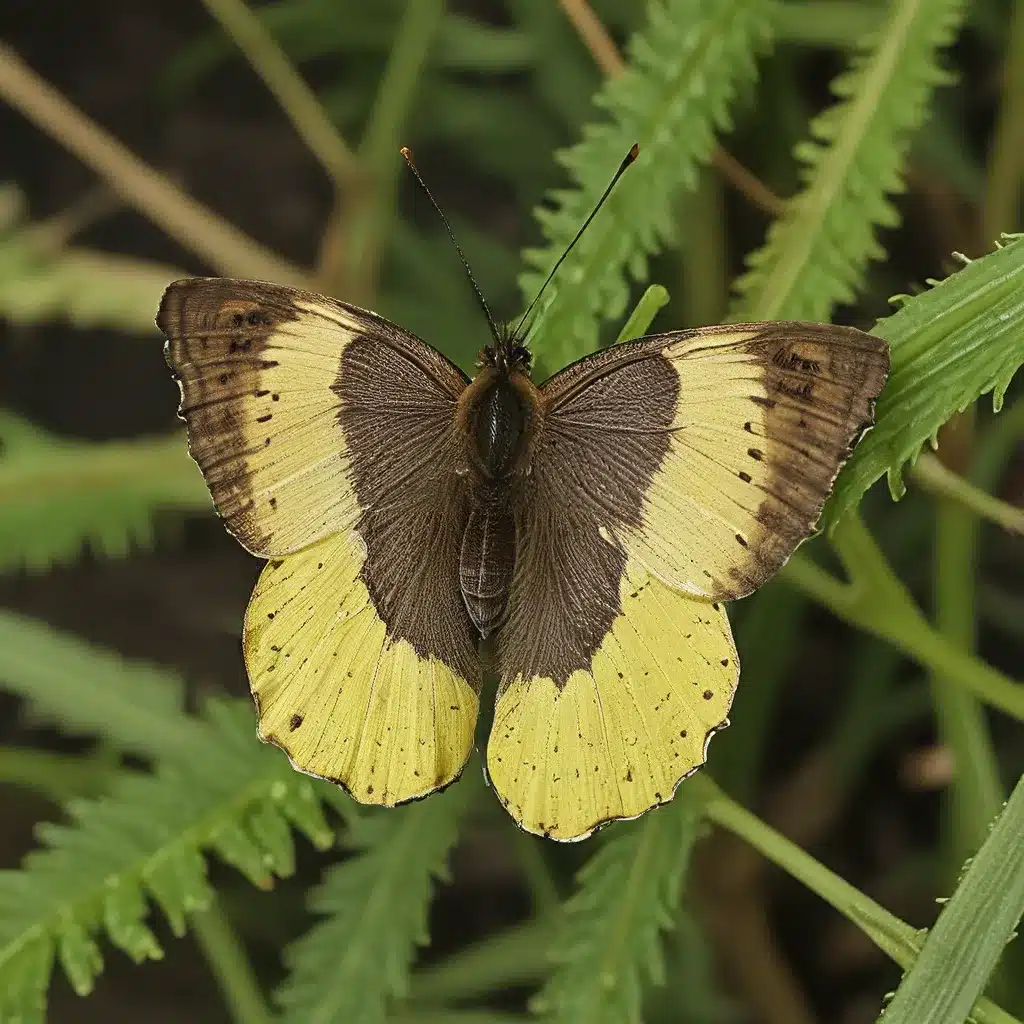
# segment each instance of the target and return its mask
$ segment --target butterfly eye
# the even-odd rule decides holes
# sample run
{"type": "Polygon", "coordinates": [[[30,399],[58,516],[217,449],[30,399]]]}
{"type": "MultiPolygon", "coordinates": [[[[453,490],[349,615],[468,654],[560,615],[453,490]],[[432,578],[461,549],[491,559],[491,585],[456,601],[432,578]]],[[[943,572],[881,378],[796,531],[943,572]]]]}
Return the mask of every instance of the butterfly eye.
{"type": "Polygon", "coordinates": [[[510,362],[514,365],[521,365],[528,368],[532,362],[532,354],[526,347],[519,345],[515,345],[510,354],[510,362]]]}

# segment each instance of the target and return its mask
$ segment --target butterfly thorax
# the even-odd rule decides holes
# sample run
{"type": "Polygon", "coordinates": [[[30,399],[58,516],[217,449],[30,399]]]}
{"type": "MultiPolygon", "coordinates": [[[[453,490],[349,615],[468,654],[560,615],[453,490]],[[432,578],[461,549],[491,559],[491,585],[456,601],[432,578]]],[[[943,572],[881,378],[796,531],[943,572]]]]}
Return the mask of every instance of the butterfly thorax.
{"type": "Polygon", "coordinates": [[[529,470],[532,452],[542,421],[542,403],[540,393],[529,377],[527,357],[510,358],[507,350],[500,348],[497,357],[487,350],[482,354],[480,372],[462,395],[456,420],[465,442],[465,474],[468,484],[470,510],[461,548],[460,583],[466,605],[477,631],[485,638],[497,628],[505,607],[515,562],[515,498],[529,470]]]}

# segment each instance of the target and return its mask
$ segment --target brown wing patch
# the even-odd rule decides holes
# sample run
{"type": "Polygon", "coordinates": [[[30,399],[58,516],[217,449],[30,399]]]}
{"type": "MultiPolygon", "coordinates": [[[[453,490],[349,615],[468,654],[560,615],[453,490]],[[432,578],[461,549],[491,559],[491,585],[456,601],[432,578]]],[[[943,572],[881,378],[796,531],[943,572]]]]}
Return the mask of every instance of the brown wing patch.
{"type": "Polygon", "coordinates": [[[583,390],[575,392],[576,375],[608,357],[605,352],[564,371],[543,390],[549,406],[537,444],[527,489],[517,507],[515,570],[506,619],[498,635],[497,654],[504,679],[511,672],[550,678],[562,685],[576,669],[586,669],[620,611],[620,589],[628,555],[622,546],[610,541],[609,529],[642,527],[643,499],[667,452],[679,383],[669,362],[659,356],[631,362],[616,373],[594,374],[583,390]]]}
{"type": "Polygon", "coordinates": [[[275,404],[280,402],[280,392],[272,386],[277,361],[266,354],[272,335],[301,316],[290,289],[219,279],[178,281],[165,291],[156,322],[167,338],[164,354],[181,387],[180,415],[188,425],[190,451],[203,472],[218,510],[232,532],[252,551],[266,550],[272,538],[255,507],[250,460],[260,444],[272,439],[273,429],[266,429],[261,440],[259,427],[272,421],[275,404]]]}
{"type": "Polygon", "coordinates": [[[408,641],[420,657],[436,657],[463,679],[479,680],[479,667],[469,616],[462,599],[459,581],[459,555],[468,515],[466,485],[457,472],[463,459],[461,442],[454,430],[455,388],[447,388],[424,360],[443,359],[434,353],[416,358],[375,337],[363,336],[346,347],[334,391],[341,405],[337,416],[350,450],[352,484],[359,512],[355,527],[367,551],[359,574],[391,639],[408,641]]]}

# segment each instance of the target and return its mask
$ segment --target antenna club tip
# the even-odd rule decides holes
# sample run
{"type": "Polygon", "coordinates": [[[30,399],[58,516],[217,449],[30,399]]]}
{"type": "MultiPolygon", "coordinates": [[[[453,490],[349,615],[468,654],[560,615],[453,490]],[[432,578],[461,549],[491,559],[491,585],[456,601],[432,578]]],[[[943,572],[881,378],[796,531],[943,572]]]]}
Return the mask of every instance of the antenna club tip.
{"type": "Polygon", "coordinates": [[[412,157],[412,153],[408,146],[402,146],[399,151],[405,160],[411,161],[412,157]]]}
{"type": "Polygon", "coordinates": [[[630,149],[627,155],[627,162],[631,163],[637,159],[640,149],[639,144],[635,142],[630,149]]]}

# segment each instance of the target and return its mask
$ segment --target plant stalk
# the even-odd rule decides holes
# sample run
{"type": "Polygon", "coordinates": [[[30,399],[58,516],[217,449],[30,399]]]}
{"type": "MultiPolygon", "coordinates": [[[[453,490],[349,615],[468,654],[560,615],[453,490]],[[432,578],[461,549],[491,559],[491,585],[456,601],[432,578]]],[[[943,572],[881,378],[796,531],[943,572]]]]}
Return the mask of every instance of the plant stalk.
{"type": "Polygon", "coordinates": [[[8,47],[0,42],[0,97],[77,157],[108,183],[109,187],[129,205],[163,229],[172,238],[221,273],[229,276],[263,279],[301,287],[307,280],[302,272],[181,191],[84,114],[30,68],[8,47]]]}

